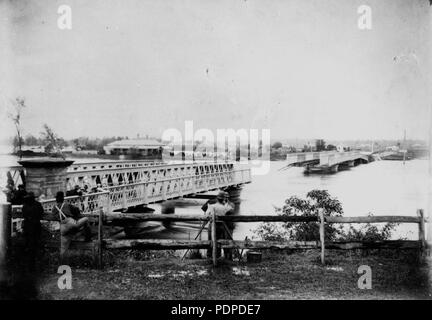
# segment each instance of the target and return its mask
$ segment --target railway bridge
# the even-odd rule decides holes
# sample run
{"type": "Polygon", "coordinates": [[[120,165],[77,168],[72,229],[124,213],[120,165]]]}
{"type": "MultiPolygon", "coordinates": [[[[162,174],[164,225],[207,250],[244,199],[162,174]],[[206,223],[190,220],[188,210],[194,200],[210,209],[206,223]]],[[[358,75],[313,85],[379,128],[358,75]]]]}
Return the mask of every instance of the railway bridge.
{"type": "Polygon", "coordinates": [[[242,184],[251,183],[251,171],[249,167],[235,162],[190,162],[172,163],[140,161],[109,161],[78,163],[72,161],[56,159],[30,159],[20,161],[21,166],[13,166],[0,168],[0,180],[2,188],[8,184],[18,185],[25,184],[27,191],[32,191],[44,198],[41,202],[46,212],[50,212],[55,203],[54,197],[56,192],[70,190],[76,185],[82,187],[86,185],[91,189],[96,187],[97,191],[81,196],[66,197],[66,201],[79,206],[85,214],[98,213],[102,208],[105,213],[112,213],[125,211],[129,208],[199,194],[218,189],[240,188],[242,184]]]}
{"type": "Polygon", "coordinates": [[[358,164],[363,163],[369,163],[369,156],[361,153],[357,151],[345,152],[328,151],[330,152],[316,152],[302,153],[288,154],[286,159],[287,163],[287,167],[305,167],[305,173],[324,172],[335,173],[339,171],[340,169],[348,167],[353,167],[358,164]]]}

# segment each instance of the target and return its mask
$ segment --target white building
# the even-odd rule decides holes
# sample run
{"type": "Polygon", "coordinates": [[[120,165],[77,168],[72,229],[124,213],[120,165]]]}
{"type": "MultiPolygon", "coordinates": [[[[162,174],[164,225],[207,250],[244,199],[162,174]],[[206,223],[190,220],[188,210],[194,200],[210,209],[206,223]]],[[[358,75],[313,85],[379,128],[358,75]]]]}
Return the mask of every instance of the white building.
{"type": "Polygon", "coordinates": [[[115,141],[104,146],[104,149],[107,154],[116,155],[128,155],[146,157],[161,157],[163,148],[166,145],[155,140],[149,139],[126,139],[124,140],[115,141]]]}

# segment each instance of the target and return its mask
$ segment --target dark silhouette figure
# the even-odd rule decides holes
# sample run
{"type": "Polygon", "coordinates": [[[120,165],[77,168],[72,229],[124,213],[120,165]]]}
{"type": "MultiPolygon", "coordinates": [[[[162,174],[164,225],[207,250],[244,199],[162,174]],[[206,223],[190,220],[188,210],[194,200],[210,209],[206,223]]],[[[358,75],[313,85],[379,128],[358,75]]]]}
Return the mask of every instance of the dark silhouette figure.
{"type": "Polygon", "coordinates": [[[38,277],[38,258],[40,255],[41,231],[41,226],[40,221],[44,211],[42,206],[35,198],[33,192],[29,192],[24,198],[24,204],[22,210],[24,220],[23,223],[24,247],[17,257],[16,265],[13,269],[13,283],[8,296],[12,299],[26,300],[33,299],[37,299],[38,293],[37,287],[38,277]]]}
{"type": "Polygon", "coordinates": [[[11,202],[14,205],[23,205],[24,203],[24,198],[26,197],[27,193],[23,184],[21,184],[17,187],[19,188],[13,192],[11,202]]]}
{"type": "Polygon", "coordinates": [[[41,225],[40,221],[44,212],[44,210],[40,202],[36,201],[35,197],[33,192],[29,192],[24,198],[24,204],[22,209],[23,219],[24,217],[23,225],[24,243],[24,247],[26,252],[26,256],[28,268],[31,272],[35,271],[37,257],[38,257],[41,239],[41,225]]]}

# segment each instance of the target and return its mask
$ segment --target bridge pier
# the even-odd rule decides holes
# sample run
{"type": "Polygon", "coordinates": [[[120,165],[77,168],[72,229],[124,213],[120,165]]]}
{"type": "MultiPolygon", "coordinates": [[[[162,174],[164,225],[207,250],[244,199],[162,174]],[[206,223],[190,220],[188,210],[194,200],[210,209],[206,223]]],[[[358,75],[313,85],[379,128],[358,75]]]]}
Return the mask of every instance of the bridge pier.
{"type": "Polygon", "coordinates": [[[337,173],[339,169],[339,165],[333,165],[335,166],[331,166],[329,169],[330,172],[333,173],[337,173]]]}
{"type": "Polygon", "coordinates": [[[58,191],[66,191],[67,169],[74,161],[55,158],[43,158],[41,159],[36,159],[22,160],[18,162],[26,169],[26,190],[29,192],[34,192],[37,197],[43,195],[47,198],[54,198],[58,191]]]}

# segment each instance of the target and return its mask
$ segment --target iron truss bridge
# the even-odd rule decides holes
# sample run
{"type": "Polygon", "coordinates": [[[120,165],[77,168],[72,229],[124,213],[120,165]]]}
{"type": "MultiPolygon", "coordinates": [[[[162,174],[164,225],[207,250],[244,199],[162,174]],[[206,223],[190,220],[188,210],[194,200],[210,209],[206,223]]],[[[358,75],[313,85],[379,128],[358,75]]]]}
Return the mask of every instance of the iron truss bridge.
{"type": "MultiPolygon", "coordinates": [[[[124,210],[130,207],[149,204],[232,186],[234,187],[251,182],[251,171],[249,167],[235,162],[197,162],[168,164],[160,162],[132,161],[115,161],[109,162],[80,163],[71,165],[67,172],[66,183],[68,191],[77,185],[81,187],[88,185],[89,189],[97,187],[98,192],[90,193],[82,196],[66,197],[67,201],[78,206],[84,214],[97,213],[102,207],[105,212],[112,212],[120,209],[124,210]]],[[[14,167],[0,168],[0,180],[2,187],[11,182],[16,186],[25,181],[25,169],[19,166],[14,167]]],[[[54,198],[41,201],[46,211],[50,211],[55,204],[54,198]]]]}

